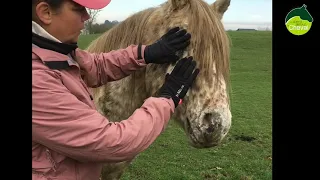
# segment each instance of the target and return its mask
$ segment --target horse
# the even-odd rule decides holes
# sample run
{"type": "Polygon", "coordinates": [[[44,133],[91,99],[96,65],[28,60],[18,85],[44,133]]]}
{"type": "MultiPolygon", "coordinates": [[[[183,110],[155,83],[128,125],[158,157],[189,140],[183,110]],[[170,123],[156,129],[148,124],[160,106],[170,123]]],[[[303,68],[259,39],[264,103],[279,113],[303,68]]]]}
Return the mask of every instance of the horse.
{"type": "MultiPolygon", "coordinates": [[[[192,56],[197,62],[197,66],[200,70],[198,77],[183,100],[183,103],[176,108],[172,118],[184,131],[190,145],[196,148],[209,148],[218,146],[228,133],[231,126],[230,91],[230,67],[229,63],[230,51],[230,40],[221,21],[230,4],[230,0],[217,0],[213,3],[209,4],[201,0],[169,0],[156,7],[150,7],[133,14],[101,35],[90,43],[86,50],[93,53],[106,52],[126,47],[132,44],[152,44],[171,28],[178,26],[186,29],[192,35],[190,44],[186,50],[177,54],[181,58],[188,56],[192,56]]],[[[92,89],[94,101],[99,112],[113,122],[125,119],[132,115],[134,111],[142,105],[145,99],[151,96],[164,84],[165,74],[171,72],[175,64],[149,64],[144,68],[134,72],[126,78],[92,89]]],[[[101,175],[101,180],[111,180],[120,179],[126,168],[133,160],[117,163],[108,163],[103,167],[101,175]]]]}

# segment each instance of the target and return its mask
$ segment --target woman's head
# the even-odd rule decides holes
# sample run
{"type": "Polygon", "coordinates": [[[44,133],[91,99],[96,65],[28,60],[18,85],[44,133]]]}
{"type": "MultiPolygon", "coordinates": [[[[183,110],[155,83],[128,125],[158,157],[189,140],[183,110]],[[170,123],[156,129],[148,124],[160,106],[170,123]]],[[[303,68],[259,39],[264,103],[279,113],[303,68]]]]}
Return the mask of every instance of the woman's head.
{"type": "Polygon", "coordinates": [[[56,38],[65,43],[73,43],[77,42],[77,41],[82,29],[84,29],[84,24],[90,17],[85,8],[100,9],[104,7],[109,4],[110,0],[32,0],[32,21],[34,21],[44,28],[45,30],[56,38]]]}

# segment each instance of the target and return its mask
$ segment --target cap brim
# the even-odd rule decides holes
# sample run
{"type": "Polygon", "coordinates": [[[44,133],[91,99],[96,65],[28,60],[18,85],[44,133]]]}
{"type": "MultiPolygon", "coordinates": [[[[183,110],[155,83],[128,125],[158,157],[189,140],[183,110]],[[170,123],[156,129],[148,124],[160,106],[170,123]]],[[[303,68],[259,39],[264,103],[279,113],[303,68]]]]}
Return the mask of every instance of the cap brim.
{"type": "Polygon", "coordinates": [[[111,0],[72,0],[75,2],[87,8],[92,9],[101,9],[105,7],[109,4],[111,0]]]}

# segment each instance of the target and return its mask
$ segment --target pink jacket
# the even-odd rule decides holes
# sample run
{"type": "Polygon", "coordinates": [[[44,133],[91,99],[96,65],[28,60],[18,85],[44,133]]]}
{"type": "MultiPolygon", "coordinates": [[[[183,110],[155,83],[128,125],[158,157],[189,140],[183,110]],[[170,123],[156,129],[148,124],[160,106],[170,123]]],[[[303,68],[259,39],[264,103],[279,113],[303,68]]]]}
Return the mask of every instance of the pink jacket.
{"type": "MultiPolygon", "coordinates": [[[[137,46],[133,45],[123,49],[102,54],[91,54],[79,49],[76,50],[78,64],[73,62],[70,57],[56,52],[32,46],[32,169],[32,180],[60,179],[67,180],[98,180],[103,163],[129,160],[150,146],[165,128],[174,110],[174,104],[171,99],[151,97],[145,100],[144,104],[127,119],[120,122],[113,123],[96,111],[89,88],[99,86],[111,81],[117,80],[127,76],[133,71],[146,66],[144,59],[137,60],[137,46]],[[85,73],[85,83],[80,74],[80,67],[85,73]]],[[[145,45],[142,49],[144,52],[145,45]]]]}

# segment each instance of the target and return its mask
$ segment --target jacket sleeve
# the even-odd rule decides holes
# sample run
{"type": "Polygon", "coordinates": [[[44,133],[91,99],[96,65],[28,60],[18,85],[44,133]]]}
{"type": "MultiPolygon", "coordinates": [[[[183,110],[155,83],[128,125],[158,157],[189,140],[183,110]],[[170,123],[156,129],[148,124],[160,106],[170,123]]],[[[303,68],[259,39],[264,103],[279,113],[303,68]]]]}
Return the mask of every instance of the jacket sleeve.
{"type": "Polygon", "coordinates": [[[139,51],[138,45],[131,45],[124,49],[113,50],[107,53],[91,53],[77,48],[76,52],[77,60],[80,66],[83,71],[84,79],[88,86],[93,88],[98,87],[107,83],[108,82],[118,80],[125,77],[129,75],[133,72],[141,68],[147,66],[144,59],[144,55],[145,45],[141,45],[141,59],[138,59],[138,49],[139,51]]]}
{"type": "Polygon", "coordinates": [[[138,109],[127,119],[120,122],[110,122],[98,112],[79,100],[72,94],[68,90],[61,82],[59,75],[52,71],[48,70],[33,70],[32,93],[32,137],[33,141],[43,145],[57,152],[82,162],[114,162],[127,160],[132,158],[149,147],[165,128],[174,110],[174,105],[172,99],[158,98],[151,97],[145,100],[144,104],[138,109]]]}

